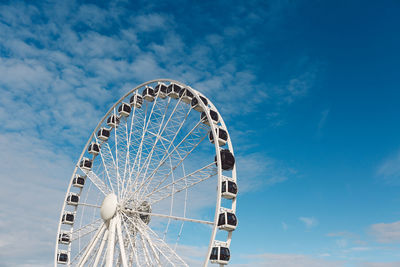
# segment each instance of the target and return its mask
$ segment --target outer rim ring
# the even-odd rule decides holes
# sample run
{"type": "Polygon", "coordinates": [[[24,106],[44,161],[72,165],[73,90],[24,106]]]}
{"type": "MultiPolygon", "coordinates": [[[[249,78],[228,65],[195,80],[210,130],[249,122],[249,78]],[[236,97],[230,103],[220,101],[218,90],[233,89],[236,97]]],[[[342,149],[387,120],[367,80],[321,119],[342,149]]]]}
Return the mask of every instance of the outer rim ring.
{"type": "MultiPolygon", "coordinates": [[[[198,102],[204,110],[208,110],[213,109],[218,115],[220,124],[226,131],[228,135],[227,145],[230,152],[234,155],[234,153],[229,132],[223,119],[219,112],[212,102],[204,95],[190,86],[172,79],[155,79],[143,83],[130,90],[117,101],[113,104],[99,122],[91,134],[86,144],[83,149],[79,158],[76,164],[72,175],[70,181],[60,215],[56,239],[56,243],[54,255],[54,267],[58,265],[57,261],[58,245],[59,245],[58,238],[61,228],[61,221],[66,205],[66,200],[72,186],[72,182],[78,169],[79,164],[83,157],[89,145],[93,139],[96,133],[106,119],[113,110],[119,104],[130,95],[139,89],[152,83],[163,82],[175,83],[191,91],[198,102]],[[209,107],[204,104],[200,97],[201,96],[207,98],[209,107]]],[[[217,160],[218,177],[217,192],[217,200],[215,210],[213,229],[210,240],[206,257],[202,266],[208,266],[211,252],[213,245],[214,245],[217,232],[219,230],[217,224],[221,206],[221,194],[222,174],[220,148],[218,142],[214,142],[215,149],[217,160]]],[[[218,140],[218,136],[216,134],[216,126],[214,123],[210,123],[210,127],[214,140],[218,140]]],[[[237,179],[236,172],[236,164],[235,162],[232,172],[232,179],[235,183],[237,179]]],[[[232,231],[229,231],[226,242],[227,247],[229,247],[232,239],[232,231]]],[[[232,205],[231,210],[236,214],[236,203],[237,197],[232,199],[232,205]]],[[[209,112],[205,112],[209,122],[213,121],[209,112]]],[[[68,252],[71,252],[71,243],[68,246],[68,252]]],[[[73,227],[72,225],[71,232],[73,227]]]]}

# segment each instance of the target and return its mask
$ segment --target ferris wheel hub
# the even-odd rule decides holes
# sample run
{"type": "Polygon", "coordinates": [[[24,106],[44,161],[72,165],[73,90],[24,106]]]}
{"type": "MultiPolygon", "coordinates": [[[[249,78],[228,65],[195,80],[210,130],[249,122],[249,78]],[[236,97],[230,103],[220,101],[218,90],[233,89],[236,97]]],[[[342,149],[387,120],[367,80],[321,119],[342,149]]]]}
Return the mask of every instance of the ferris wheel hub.
{"type": "Polygon", "coordinates": [[[111,193],[105,197],[101,206],[100,211],[101,218],[105,221],[107,221],[111,219],[115,214],[117,210],[118,203],[117,198],[115,194],[111,193]]]}

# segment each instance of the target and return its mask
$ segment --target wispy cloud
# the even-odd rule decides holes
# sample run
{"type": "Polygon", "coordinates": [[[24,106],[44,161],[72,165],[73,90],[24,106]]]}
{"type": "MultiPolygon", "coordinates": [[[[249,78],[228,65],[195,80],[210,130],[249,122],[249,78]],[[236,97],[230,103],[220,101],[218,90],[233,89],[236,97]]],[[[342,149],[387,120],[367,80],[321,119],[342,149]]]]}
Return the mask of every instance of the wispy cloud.
{"type": "Polygon", "coordinates": [[[314,227],[318,225],[319,223],[317,219],[313,217],[299,217],[299,220],[304,223],[305,227],[309,229],[314,227]]]}
{"type": "Polygon", "coordinates": [[[357,266],[362,267],[395,267],[400,266],[400,262],[369,262],[365,262],[357,265],[357,266]]]}
{"type": "Polygon", "coordinates": [[[400,152],[398,152],[398,153],[388,158],[381,163],[377,170],[377,176],[382,179],[386,183],[392,185],[400,185],[400,152]]]}
{"type": "Polygon", "coordinates": [[[250,262],[246,264],[232,264],[232,266],[260,266],[267,267],[271,266],[294,267],[319,267],[323,266],[330,267],[334,267],[345,266],[343,261],[332,261],[325,259],[308,255],[296,254],[272,254],[264,253],[266,254],[250,255],[242,256],[243,258],[247,258],[250,262]]]}
{"type": "Polygon", "coordinates": [[[384,243],[400,243],[400,221],[396,221],[398,222],[388,223],[380,223],[374,224],[370,226],[369,233],[375,238],[377,242],[384,243]]]}
{"type": "Polygon", "coordinates": [[[325,110],[321,112],[321,116],[319,121],[318,123],[316,136],[317,138],[321,138],[322,136],[322,130],[325,125],[327,119],[330,112],[330,109],[325,109],[325,110]]]}
{"type": "Polygon", "coordinates": [[[239,179],[239,188],[241,193],[250,191],[259,190],[262,188],[285,182],[287,180],[291,177],[295,176],[296,171],[285,165],[285,163],[279,161],[269,157],[261,153],[253,153],[251,154],[239,154],[237,157],[237,166],[238,177],[247,177],[244,179],[239,179]]]}

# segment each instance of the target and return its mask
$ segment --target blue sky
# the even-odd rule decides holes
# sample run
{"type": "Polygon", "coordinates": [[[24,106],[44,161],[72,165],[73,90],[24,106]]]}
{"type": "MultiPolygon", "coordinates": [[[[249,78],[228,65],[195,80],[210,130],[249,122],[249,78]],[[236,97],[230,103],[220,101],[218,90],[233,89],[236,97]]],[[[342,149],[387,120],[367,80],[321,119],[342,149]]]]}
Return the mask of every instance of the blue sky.
{"type": "Polygon", "coordinates": [[[399,13],[400,5],[397,1],[227,1],[192,2],[182,1],[116,1],[109,2],[45,1],[36,3],[7,1],[0,5],[0,160],[2,186],[0,190],[0,257],[4,266],[45,266],[51,262],[59,212],[73,167],[89,135],[108,108],[132,87],[151,79],[163,77],[175,79],[188,84],[207,95],[220,110],[229,129],[237,157],[240,196],[238,200],[239,227],[235,232],[231,248],[232,266],[400,266],[400,138],[399,115],[400,83],[398,78],[400,57],[399,13]]]}

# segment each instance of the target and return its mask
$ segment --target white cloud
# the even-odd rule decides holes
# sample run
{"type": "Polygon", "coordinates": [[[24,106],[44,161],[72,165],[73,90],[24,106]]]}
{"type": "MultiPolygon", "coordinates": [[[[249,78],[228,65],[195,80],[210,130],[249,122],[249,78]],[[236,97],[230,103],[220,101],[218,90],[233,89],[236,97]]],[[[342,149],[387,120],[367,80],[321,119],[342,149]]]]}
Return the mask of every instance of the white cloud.
{"type": "Polygon", "coordinates": [[[253,255],[249,255],[243,256],[249,260],[249,262],[245,264],[232,264],[232,266],[258,266],[267,267],[271,266],[289,267],[323,267],[321,266],[328,267],[333,267],[344,266],[344,263],[340,261],[331,261],[324,259],[307,255],[295,254],[270,254],[266,253],[266,254],[253,255]]]}
{"type": "Polygon", "coordinates": [[[285,165],[285,164],[276,160],[266,156],[261,153],[254,153],[252,154],[242,154],[236,155],[238,177],[243,177],[243,179],[238,179],[240,193],[256,190],[284,182],[290,178],[296,172],[285,165]]]}
{"type": "Polygon", "coordinates": [[[366,262],[365,263],[361,263],[356,266],[363,267],[396,267],[400,266],[400,262],[369,262],[371,263],[366,262]]]}
{"type": "Polygon", "coordinates": [[[321,112],[321,116],[317,127],[317,135],[316,133],[317,138],[321,138],[322,136],[322,130],[325,125],[326,121],[330,111],[330,109],[325,109],[325,110],[321,112]]]}
{"type": "Polygon", "coordinates": [[[4,266],[24,266],[24,264],[35,266],[45,266],[50,264],[55,242],[57,225],[61,206],[68,183],[70,173],[68,171],[73,165],[69,158],[60,151],[54,152],[48,149],[49,143],[28,135],[14,134],[0,134],[1,157],[0,168],[2,168],[0,194],[1,223],[0,228],[0,257],[4,266]]]}
{"type": "Polygon", "coordinates": [[[319,223],[317,219],[313,217],[299,217],[299,220],[304,223],[305,227],[309,229],[318,225],[319,223]]]}
{"type": "Polygon", "coordinates": [[[398,222],[388,223],[382,223],[374,224],[370,226],[370,234],[375,237],[376,241],[382,243],[400,243],[400,221],[396,221],[398,222]]]}
{"type": "Polygon", "coordinates": [[[391,185],[399,185],[400,183],[400,152],[398,152],[398,153],[388,158],[378,167],[377,171],[377,175],[381,178],[387,183],[391,185]]]}

